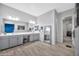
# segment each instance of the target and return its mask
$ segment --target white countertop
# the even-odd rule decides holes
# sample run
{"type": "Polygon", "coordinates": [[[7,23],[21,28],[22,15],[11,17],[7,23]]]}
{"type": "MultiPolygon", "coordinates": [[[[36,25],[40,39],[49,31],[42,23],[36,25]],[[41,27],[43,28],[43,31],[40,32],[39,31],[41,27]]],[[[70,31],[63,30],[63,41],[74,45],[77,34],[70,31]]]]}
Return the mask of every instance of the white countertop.
{"type": "Polygon", "coordinates": [[[8,36],[17,35],[21,35],[28,34],[26,35],[32,34],[36,34],[41,32],[26,32],[22,33],[10,33],[2,34],[4,33],[0,34],[0,36],[8,36]]]}

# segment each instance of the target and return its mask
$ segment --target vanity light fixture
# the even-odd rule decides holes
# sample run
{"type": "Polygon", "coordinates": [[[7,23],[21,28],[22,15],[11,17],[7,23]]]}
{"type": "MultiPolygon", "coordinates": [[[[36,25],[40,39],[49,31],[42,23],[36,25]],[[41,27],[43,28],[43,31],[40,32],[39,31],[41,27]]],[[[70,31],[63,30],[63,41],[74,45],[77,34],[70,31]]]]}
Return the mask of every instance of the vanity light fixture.
{"type": "Polygon", "coordinates": [[[7,16],[6,18],[10,20],[12,19],[12,16],[7,16]]]}
{"type": "Polygon", "coordinates": [[[50,31],[50,28],[48,27],[47,26],[46,31],[50,31]]]}
{"type": "Polygon", "coordinates": [[[18,21],[19,19],[20,18],[9,16],[5,17],[10,20],[14,20],[18,21]]]}
{"type": "Polygon", "coordinates": [[[32,21],[28,21],[30,22],[28,23],[35,24],[35,21],[31,20],[32,21]]]}
{"type": "Polygon", "coordinates": [[[0,20],[1,19],[4,17],[0,16],[0,20]]]}
{"type": "Polygon", "coordinates": [[[14,18],[11,20],[15,20],[18,21],[20,19],[18,18],[14,18]]]}

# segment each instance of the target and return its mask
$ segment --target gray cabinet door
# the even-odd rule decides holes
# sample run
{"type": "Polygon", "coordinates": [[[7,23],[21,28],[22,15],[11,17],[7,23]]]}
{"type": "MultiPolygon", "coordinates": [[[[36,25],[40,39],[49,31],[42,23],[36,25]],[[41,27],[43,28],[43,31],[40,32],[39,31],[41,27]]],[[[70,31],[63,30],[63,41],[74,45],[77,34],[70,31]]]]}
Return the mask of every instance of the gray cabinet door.
{"type": "Polygon", "coordinates": [[[34,41],[39,40],[39,34],[33,34],[34,38],[33,37],[34,41]]]}
{"type": "Polygon", "coordinates": [[[31,34],[30,37],[30,41],[35,41],[40,39],[39,34],[31,34]]]}
{"type": "Polygon", "coordinates": [[[23,44],[23,35],[18,35],[17,38],[18,36],[17,41],[17,45],[23,44]]]}
{"type": "Polygon", "coordinates": [[[9,39],[10,39],[9,43],[10,47],[16,46],[17,44],[17,36],[10,36],[9,39]]]}
{"type": "Polygon", "coordinates": [[[34,34],[30,34],[30,41],[34,41],[34,34]]]}
{"type": "Polygon", "coordinates": [[[0,37],[0,49],[4,49],[9,48],[9,39],[6,37],[0,37]]]}

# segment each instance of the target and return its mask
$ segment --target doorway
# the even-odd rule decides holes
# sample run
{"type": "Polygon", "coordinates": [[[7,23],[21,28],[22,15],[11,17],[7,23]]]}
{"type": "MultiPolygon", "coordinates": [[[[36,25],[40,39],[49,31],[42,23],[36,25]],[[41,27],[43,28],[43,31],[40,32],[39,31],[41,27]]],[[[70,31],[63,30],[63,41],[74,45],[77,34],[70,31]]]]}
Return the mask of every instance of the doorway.
{"type": "Polygon", "coordinates": [[[63,20],[63,43],[64,43],[67,45],[65,46],[71,48],[73,46],[72,41],[72,37],[73,39],[72,34],[72,16],[68,16],[70,17],[65,17],[63,20]]]}
{"type": "Polygon", "coordinates": [[[51,26],[49,24],[48,26],[44,26],[44,42],[50,44],[51,44],[51,26]]]}

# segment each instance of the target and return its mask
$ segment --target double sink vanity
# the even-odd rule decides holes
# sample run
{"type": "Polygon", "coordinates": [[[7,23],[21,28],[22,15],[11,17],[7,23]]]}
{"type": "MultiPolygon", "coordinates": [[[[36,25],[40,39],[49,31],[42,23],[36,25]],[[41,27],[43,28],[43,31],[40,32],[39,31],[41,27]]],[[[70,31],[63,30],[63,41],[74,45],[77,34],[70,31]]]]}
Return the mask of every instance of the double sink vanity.
{"type": "MultiPolygon", "coordinates": [[[[23,33],[14,33],[2,34],[0,36],[0,50],[12,47],[17,46],[23,44],[25,43],[23,43],[25,39],[29,41],[30,42],[34,41],[39,40],[40,36],[40,33],[38,32],[25,32],[23,33]]],[[[26,41],[26,43],[27,43],[27,42],[26,41]]]]}

